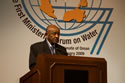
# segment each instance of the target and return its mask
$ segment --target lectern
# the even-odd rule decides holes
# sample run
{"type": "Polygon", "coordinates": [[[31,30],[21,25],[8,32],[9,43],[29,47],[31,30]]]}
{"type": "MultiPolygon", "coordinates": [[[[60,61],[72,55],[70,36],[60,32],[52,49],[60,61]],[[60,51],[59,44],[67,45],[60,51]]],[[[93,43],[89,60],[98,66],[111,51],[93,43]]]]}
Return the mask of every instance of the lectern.
{"type": "Polygon", "coordinates": [[[29,72],[22,77],[20,79],[20,83],[107,83],[107,64],[105,59],[103,58],[98,58],[86,57],[70,56],[52,55],[44,55],[40,54],[42,55],[38,55],[37,59],[37,63],[35,67],[29,72]]]}

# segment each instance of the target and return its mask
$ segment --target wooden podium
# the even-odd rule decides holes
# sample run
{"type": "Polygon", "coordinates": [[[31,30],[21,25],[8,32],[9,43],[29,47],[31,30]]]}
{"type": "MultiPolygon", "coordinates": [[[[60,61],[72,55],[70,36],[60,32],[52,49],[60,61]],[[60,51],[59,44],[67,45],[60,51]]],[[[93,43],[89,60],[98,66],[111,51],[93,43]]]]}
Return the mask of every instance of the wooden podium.
{"type": "Polygon", "coordinates": [[[22,77],[20,79],[20,83],[107,83],[107,64],[105,60],[106,59],[101,58],[83,57],[71,56],[47,55],[38,55],[37,59],[37,63],[35,67],[29,72],[22,77]]]}

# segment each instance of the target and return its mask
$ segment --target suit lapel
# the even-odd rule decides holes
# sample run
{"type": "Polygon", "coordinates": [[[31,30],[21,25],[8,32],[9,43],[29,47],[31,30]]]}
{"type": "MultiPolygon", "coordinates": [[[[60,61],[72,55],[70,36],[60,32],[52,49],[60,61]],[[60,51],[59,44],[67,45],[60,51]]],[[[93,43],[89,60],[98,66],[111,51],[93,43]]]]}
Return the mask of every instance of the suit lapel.
{"type": "Polygon", "coordinates": [[[45,43],[42,45],[44,45],[43,49],[46,49],[43,51],[47,54],[51,54],[50,48],[49,47],[46,41],[46,39],[43,43],[45,43]]]}

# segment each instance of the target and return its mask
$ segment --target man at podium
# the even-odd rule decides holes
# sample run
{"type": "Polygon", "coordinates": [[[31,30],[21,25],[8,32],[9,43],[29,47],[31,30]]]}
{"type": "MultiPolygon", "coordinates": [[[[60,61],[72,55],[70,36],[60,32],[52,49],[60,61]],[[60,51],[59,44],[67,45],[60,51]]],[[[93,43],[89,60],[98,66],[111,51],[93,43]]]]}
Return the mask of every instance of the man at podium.
{"type": "Polygon", "coordinates": [[[41,42],[37,42],[37,43],[31,45],[30,50],[29,65],[30,71],[36,64],[36,59],[38,54],[43,54],[58,55],[66,55],[67,57],[68,54],[65,47],[61,46],[62,45],[56,44],[59,42],[60,30],[57,26],[53,25],[49,25],[46,30],[45,36],[45,40],[41,42]]]}

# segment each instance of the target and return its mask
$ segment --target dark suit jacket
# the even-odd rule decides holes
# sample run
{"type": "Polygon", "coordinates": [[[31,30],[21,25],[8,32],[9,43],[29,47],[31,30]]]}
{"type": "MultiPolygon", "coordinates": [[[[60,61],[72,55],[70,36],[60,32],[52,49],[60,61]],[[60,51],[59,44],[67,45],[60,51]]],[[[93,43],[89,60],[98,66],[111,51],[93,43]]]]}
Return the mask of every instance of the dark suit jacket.
{"type": "MultiPolygon", "coordinates": [[[[45,41],[36,43],[31,45],[30,50],[29,64],[29,68],[32,69],[36,64],[36,59],[38,54],[51,54],[51,52],[47,43],[46,40],[45,41]]],[[[66,55],[67,57],[68,54],[66,50],[67,49],[62,46],[58,44],[56,44],[55,47],[56,55],[66,55]]]]}

